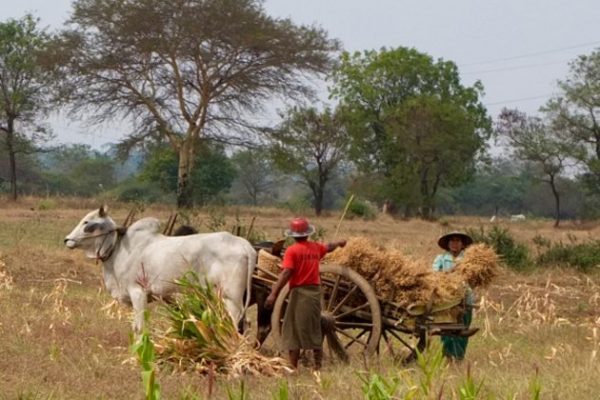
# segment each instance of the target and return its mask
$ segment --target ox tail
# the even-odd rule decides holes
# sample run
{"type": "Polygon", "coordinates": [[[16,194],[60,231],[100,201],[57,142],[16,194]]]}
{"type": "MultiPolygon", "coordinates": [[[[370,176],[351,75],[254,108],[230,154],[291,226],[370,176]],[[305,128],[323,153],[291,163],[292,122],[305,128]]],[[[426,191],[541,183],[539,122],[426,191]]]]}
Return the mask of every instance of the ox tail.
{"type": "Polygon", "coordinates": [[[246,318],[245,317],[246,312],[250,305],[251,299],[252,280],[253,274],[256,264],[257,259],[255,250],[251,247],[248,249],[247,256],[248,257],[247,264],[248,269],[247,274],[246,296],[246,300],[242,312],[242,318],[246,318]]]}

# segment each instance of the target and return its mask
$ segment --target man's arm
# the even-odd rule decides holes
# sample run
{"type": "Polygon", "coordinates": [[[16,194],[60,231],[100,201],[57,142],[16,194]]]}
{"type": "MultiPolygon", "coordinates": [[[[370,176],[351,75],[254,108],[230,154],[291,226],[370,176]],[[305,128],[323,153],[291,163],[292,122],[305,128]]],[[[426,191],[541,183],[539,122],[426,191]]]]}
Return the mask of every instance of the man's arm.
{"type": "Polygon", "coordinates": [[[347,244],[346,240],[339,240],[341,241],[337,241],[331,242],[326,245],[328,254],[330,252],[331,252],[339,247],[343,247],[347,244]]]}
{"type": "Polygon", "coordinates": [[[280,273],[276,282],[272,287],[271,291],[264,304],[267,309],[271,309],[272,308],[281,289],[287,284],[290,279],[292,274],[292,269],[284,268],[280,273]]]}

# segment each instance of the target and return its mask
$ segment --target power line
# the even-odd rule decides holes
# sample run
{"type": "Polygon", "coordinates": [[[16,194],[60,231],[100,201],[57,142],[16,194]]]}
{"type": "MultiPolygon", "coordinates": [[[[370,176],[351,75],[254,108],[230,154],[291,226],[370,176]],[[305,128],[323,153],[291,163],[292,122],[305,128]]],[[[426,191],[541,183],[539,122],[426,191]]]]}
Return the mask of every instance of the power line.
{"type": "Polygon", "coordinates": [[[552,49],[544,51],[537,52],[524,54],[505,58],[494,59],[486,61],[465,64],[459,65],[460,68],[470,66],[494,63],[504,61],[508,61],[522,58],[526,58],[534,56],[547,54],[559,52],[567,50],[579,48],[586,47],[593,45],[600,44],[600,41],[596,41],[565,47],[552,49]]]}
{"type": "Polygon", "coordinates": [[[461,75],[466,75],[481,74],[497,72],[525,69],[532,68],[549,66],[554,65],[563,64],[567,61],[556,61],[556,62],[536,64],[532,64],[510,67],[500,68],[484,70],[474,71],[462,72],[461,75]]]}
{"type": "Polygon", "coordinates": [[[532,100],[551,97],[554,94],[545,94],[547,95],[542,95],[513,99],[502,101],[490,103],[484,103],[485,106],[488,106],[505,104],[518,102],[532,100]]]}

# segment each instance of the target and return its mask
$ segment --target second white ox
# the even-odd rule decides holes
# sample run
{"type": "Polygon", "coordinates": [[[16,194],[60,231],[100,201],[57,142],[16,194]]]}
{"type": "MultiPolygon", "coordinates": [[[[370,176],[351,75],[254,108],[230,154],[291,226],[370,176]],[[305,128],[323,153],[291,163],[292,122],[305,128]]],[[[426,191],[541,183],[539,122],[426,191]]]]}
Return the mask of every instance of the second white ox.
{"type": "Polygon", "coordinates": [[[103,276],[106,288],[115,299],[122,303],[130,304],[135,310],[134,328],[138,333],[143,325],[143,314],[149,300],[158,297],[167,299],[177,291],[178,287],[174,282],[188,271],[194,271],[200,279],[220,288],[225,305],[234,321],[238,323],[242,318],[250,298],[251,281],[256,261],[256,253],[248,241],[227,232],[212,233],[173,237],[161,234],[159,221],[154,218],[144,218],[134,223],[126,229],[118,227],[108,215],[104,206],[87,214],[64,240],[67,247],[84,249],[86,256],[103,261],[103,276]],[[247,302],[243,304],[244,291],[248,291],[247,302]]]}

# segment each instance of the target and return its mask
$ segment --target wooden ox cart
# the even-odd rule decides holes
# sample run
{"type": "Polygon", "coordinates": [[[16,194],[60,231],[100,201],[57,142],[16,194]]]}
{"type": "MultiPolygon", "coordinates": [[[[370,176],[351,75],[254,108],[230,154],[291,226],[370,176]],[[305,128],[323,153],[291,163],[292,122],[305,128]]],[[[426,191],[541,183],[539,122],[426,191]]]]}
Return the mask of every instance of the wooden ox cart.
{"type": "MultiPolygon", "coordinates": [[[[426,348],[428,336],[436,334],[464,336],[468,334],[466,327],[461,321],[466,306],[462,298],[441,305],[431,304],[414,304],[407,308],[378,297],[370,283],[353,269],[344,266],[331,264],[321,264],[322,304],[321,321],[326,347],[341,360],[347,361],[350,354],[362,353],[368,355],[387,352],[397,359],[407,361],[414,359],[417,351],[422,351],[426,348]]],[[[274,306],[271,318],[271,331],[276,343],[280,343],[281,326],[288,299],[289,289],[287,285],[279,294],[274,306]]],[[[272,272],[257,266],[252,285],[254,292],[268,293],[277,276],[272,272]]]]}

